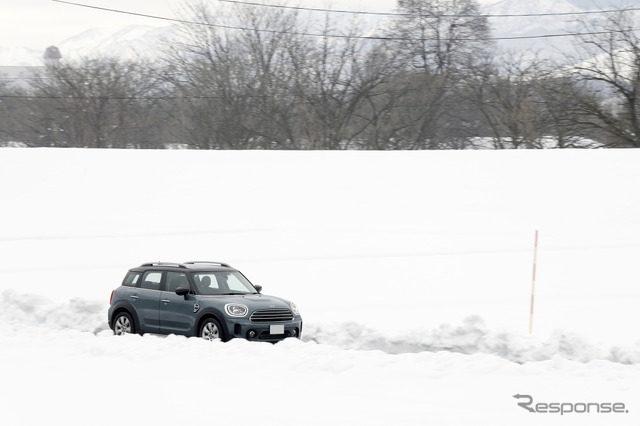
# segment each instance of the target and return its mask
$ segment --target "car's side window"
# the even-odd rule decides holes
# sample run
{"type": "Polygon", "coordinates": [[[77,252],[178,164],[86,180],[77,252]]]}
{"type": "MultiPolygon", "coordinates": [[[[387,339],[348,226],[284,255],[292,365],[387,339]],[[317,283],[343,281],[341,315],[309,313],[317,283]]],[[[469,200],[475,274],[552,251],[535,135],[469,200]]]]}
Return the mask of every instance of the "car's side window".
{"type": "Polygon", "coordinates": [[[156,290],[159,290],[162,277],[162,272],[158,271],[149,271],[144,274],[143,279],[141,284],[141,288],[156,290]]]}
{"type": "Polygon", "coordinates": [[[124,279],[122,284],[123,286],[136,287],[138,283],[141,274],[136,272],[128,272],[124,279]]]}
{"type": "Polygon", "coordinates": [[[171,272],[167,272],[166,283],[167,291],[175,292],[178,287],[190,288],[187,278],[186,273],[171,272]]]}

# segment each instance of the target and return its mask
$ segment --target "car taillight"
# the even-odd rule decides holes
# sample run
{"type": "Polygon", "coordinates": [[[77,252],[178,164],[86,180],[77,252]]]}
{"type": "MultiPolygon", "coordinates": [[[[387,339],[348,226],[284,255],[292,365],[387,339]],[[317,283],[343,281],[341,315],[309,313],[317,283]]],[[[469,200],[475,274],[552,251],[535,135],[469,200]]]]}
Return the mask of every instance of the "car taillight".
{"type": "Polygon", "coordinates": [[[110,301],[109,303],[111,306],[113,295],[115,290],[113,290],[110,297],[110,301]]]}

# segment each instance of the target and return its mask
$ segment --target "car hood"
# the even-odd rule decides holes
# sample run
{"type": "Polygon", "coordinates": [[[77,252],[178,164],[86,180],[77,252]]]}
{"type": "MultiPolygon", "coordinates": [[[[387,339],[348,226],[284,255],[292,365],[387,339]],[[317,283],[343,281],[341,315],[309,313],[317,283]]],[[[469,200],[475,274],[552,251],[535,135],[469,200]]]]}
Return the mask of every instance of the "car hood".
{"type": "Polygon", "coordinates": [[[285,308],[290,309],[290,303],[288,300],[273,296],[258,294],[249,294],[247,295],[243,295],[242,297],[246,303],[250,308],[258,309],[275,308],[285,308]]]}
{"type": "Polygon", "coordinates": [[[258,309],[283,308],[291,309],[291,302],[285,299],[273,296],[260,294],[248,294],[244,295],[200,295],[199,298],[208,299],[214,299],[218,301],[224,301],[224,303],[241,303],[247,305],[250,311],[258,309]]]}

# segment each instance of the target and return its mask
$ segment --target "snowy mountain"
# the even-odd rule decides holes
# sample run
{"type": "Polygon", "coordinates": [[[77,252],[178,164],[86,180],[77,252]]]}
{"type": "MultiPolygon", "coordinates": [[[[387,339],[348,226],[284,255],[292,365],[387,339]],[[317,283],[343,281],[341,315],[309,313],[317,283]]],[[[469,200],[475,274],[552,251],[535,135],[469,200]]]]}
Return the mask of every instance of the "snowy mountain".
{"type": "MultiPolygon", "coordinates": [[[[525,2],[521,0],[480,0],[482,13],[494,16],[490,20],[493,30],[493,36],[498,39],[499,46],[510,49],[525,50],[538,50],[550,53],[570,48],[571,37],[538,37],[556,34],[560,35],[575,31],[577,18],[595,17],[600,15],[573,14],[540,16],[544,14],[610,10],[616,7],[640,7],[640,0],[620,0],[612,2],[608,0],[541,0],[534,2],[525,2]]],[[[141,56],[145,57],[154,56],[158,50],[160,40],[171,35],[174,26],[145,26],[135,25],[116,29],[100,28],[90,29],[57,44],[65,58],[75,58],[100,55],[118,56],[130,59],[141,56]]],[[[9,66],[36,66],[42,64],[42,56],[47,46],[42,46],[38,49],[22,47],[9,47],[0,45],[0,65],[9,66]]]]}
{"type": "Polygon", "coordinates": [[[562,35],[578,30],[577,19],[595,18],[601,14],[584,14],[589,12],[627,7],[640,7],[640,0],[620,0],[616,1],[596,0],[539,0],[535,2],[524,2],[520,0],[502,0],[483,3],[482,12],[493,16],[490,20],[494,35],[501,47],[520,50],[531,50],[544,51],[550,54],[571,49],[571,38],[562,35]],[[560,13],[566,15],[547,15],[560,13]]]}
{"type": "MultiPolygon", "coordinates": [[[[85,31],[58,44],[62,57],[68,59],[77,59],[82,57],[101,56],[115,56],[130,59],[142,57],[152,57],[157,54],[163,39],[170,37],[173,30],[172,26],[159,27],[151,26],[128,26],[116,30],[105,28],[96,28],[85,31]]],[[[44,46],[40,49],[17,47],[0,47],[0,65],[11,66],[38,66],[43,64],[44,51],[49,46],[44,46]]]]}
{"type": "Polygon", "coordinates": [[[88,30],[61,43],[59,47],[64,55],[68,57],[83,57],[101,55],[123,57],[129,59],[140,57],[156,56],[163,39],[169,36],[174,28],[170,26],[164,27],[142,26],[128,26],[116,31],[103,28],[99,28],[88,30]]]}

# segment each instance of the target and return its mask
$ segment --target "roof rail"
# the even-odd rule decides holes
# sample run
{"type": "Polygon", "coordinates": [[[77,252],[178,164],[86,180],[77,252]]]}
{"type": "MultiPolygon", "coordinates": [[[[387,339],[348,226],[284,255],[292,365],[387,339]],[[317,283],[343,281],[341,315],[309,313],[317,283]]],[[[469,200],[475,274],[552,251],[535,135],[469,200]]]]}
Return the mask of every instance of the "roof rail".
{"type": "Polygon", "coordinates": [[[183,264],[187,265],[206,264],[213,264],[218,265],[224,267],[232,267],[228,264],[223,262],[215,261],[190,261],[186,262],[183,262],[183,264]]]}
{"type": "Polygon", "coordinates": [[[159,266],[173,267],[180,268],[185,268],[187,267],[179,263],[173,262],[150,262],[146,263],[143,263],[140,267],[159,266]]]}

